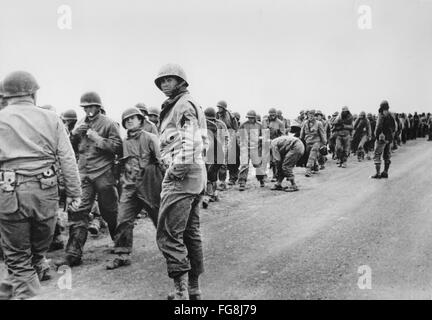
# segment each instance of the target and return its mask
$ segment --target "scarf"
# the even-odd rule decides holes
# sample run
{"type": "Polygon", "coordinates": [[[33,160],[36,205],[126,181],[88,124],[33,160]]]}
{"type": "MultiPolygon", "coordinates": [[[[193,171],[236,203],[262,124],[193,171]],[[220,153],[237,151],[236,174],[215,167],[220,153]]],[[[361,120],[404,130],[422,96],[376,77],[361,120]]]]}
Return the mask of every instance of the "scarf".
{"type": "Polygon", "coordinates": [[[189,92],[185,86],[181,84],[175,89],[174,89],[171,95],[167,100],[163,102],[161,111],[159,119],[159,126],[163,121],[166,116],[172,108],[177,102],[181,97],[189,92]]]}

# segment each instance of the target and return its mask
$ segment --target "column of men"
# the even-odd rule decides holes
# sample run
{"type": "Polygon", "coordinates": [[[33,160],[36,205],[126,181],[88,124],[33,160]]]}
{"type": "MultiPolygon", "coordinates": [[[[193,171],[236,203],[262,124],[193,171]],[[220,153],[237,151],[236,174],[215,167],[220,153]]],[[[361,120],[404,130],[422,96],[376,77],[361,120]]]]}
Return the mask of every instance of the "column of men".
{"type": "Polygon", "coordinates": [[[283,117],[282,111],[271,108],[263,119],[252,109],[246,113],[247,120],[240,124],[240,113],[230,112],[226,101],[218,101],[216,110],[211,107],[204,111],[189,93],[186,74],[179,65],[169,64],[162,67],[155,80],[155,86],[167,96],[161,108],[147,108],[143,102],[123,111],[121,124],[127,131],[127,138],[121,139],[118,124],[107,116],[100,96],[94,91],[81,95],[80,104],[86,116],[79,120],[74,110],[66,110],[59,119],[51,106],[36,107],[39,84],[30,73],[22,71],[13,72],[4,78],[0,88],[0,245],[9,276],[0,284],[0,299],[23,299],[35,296],[39,291],[41,282],[50,278],[50,267],[45,257],[48,250],[64,248],[61,238],[62,228],[57,217],[59,201],[68,214],[69,234],[64,256],[53,263],[57,266],[76,266],[81,264],[88,232],[97,233],[100,225],[106,224],[114,246],[107,270],[131,265],[134,223],[144,209],[156,229],[156,242],[166,260],[168,277],[173,279],[173,292],[168,295],[169,299],[201,299],[199,277],[204,271],[199,212],[201,203],[204,208],[219,199],[218,192],[238,184],[238,191],[245,191],[251,162],[260,187],[265,187],[268,166],[272,175],[272,190],[291,192],[299,190],[294,173],[294,166],[305,167],[305,176],[309,178],[325,168],[328,151],[340,168],[346,168],[348,159],[353,153],[359,161],[374,159],[376,172],[371,178],[388,178],[392,152],[408,140],[427,135],[432,141],[432,118],[430,114],[410,115],[390,113],[387,100],[380,104],[377,117],[364,112],[353,116],[347,106],[327,118],[320,110],[303,110],[293,122],[283,117]],[[282,186],[285,179],[290,185],[282,186]],[[382,158],[385,166],[381,172],[382,158]]]}

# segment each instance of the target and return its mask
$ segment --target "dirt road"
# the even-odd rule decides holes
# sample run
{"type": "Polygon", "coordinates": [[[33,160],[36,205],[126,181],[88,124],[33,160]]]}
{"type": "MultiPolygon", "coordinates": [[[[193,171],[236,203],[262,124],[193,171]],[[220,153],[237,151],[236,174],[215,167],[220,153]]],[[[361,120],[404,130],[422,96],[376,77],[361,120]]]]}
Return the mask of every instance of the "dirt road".
{"type": "MultiPolygon", "coordinates": [[[[261,189],[253,179],[245,192],[239,192],[236,187],[221,194],[221,201],[202,211],[202,228],[206,271],[202,278],[202,287],[205,299],[218,299],[427,299],[432,298],[432,213],[431,172],[432,143],[421,139],[408,143],[393,154],[389,180],[373,180],[368,177],[374,173],[373,161],[358,162],[351,156],[346,169],[336,167],[334,161],[329,161],[326,169],[311,178],[304,177],[302,168],[296,168],[300,192],[292,193],[270,191],[270,183],[261,189]],[[368,276],[370,287],[361,289],[358,284],[359,278],[368,276]],[[359,267],[368,270],[366,274],[359,273],[359,267]]],[[[148,219],[139,220],[135,232],[134,260],[132,266],[106,272],[104,265],[111,242],[108,236],[87,242],[83,265],[72,269],[72,289],[59,289],[58,283],[65,276],[54,273],[54,279],[47,282],[39,299],[164,299],[171,288],[171,281],[167,278],[165,263],[155,243],[155,231],[148,219]]],[[[52,257],[59,256],[60,252],[56,252],[52,257]]]]}

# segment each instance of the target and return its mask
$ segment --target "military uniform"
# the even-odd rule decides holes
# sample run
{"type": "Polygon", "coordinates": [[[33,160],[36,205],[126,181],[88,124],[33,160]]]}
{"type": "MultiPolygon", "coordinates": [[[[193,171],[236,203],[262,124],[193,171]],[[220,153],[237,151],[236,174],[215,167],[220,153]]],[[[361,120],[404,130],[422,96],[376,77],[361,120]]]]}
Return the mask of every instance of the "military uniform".
{"type": "Polygon", "coordinates": [[[229,180],[231,184],[235,183],[238,179],[239,171],[239,154],[240,152],[236,137],[236,133],[238,129],[238,122],[236,119],[229,111],[225,110],[224,112],[216,112],[216,119],[224,123],[228,131],[228,147],[226,155],[227,159],[227,163],[220,166],[218,175],[220,181],[225,182],[227,175],[227,169],[229,172],[229,180]]]}
{"type": "Polygon", "coordinates": [[[343,110],[340,115],[336,119],[334,122],[334,130],[336,137],[336,149],[337,157],[340,162],[340,166],[344,166],[350,153],[351,135],[353,128],[353,119],[351,113],[347,111],[346,117],[342,117],[344,112],[343,110]]]}
{"type": "Polygon", "coordinates": [[[79,153],[79,159],[78,163],[82,184],[82,188],[83,196],[81,206],[76,210],[68,212],[69,222],[69,237],[66,249],[66,256],[74,259],[75,261],[80,262],[82,257],[84,245],[87,239],[87,231],[89,223],[89,216],[97,194],[97,199],[101,215],[107,223],[110,234],[113,239],[116,225],[118,210],[118,193],[116,187],[116,181],[113,172],[113,165],[116,154],[121,154],[122,143],[119,132],[118,125],[103,114],[99,113],[91,120],[86,118],[78,123],[71,134],[71,140],[73,145],[75,145],[79,153]],[[87,136],[85,131],[80,130],[81,124],[86,124],[88,128],[97,132],[99,136],[97,141],[93,141],[87,136]]]}
{"type": "MultiPolygon", "coordinates": [[[[277,118],[271,120],[268,118],[263,121],[263,129],[268,129],[270,133],[270,140],[272,140],[280,136],[285,134],[286,130],[286,129],[285,125],[283,121],[277,118]]],[[[272,169],[273,173],[273,178],[276,178],[277,174],[277,170],[272,152],[273,149],[271,147],[270,152],[270,168],[272,169]]],[[[266,168],[267,164],[265,162],[262,167],[266,168]]]]}
{"type": "Polygon", "coordinates": [[[320,121],[314,119],[312,120],[307,120],[303,123],[300,135],[300,138],[304,140],[306,145],[306,149],[305,153],[309,155],[306,166],[306,176],[310,176],[312,170],[318,158],[319,153],[319,149],[322,145],[326,145],[327,141],[323,125],[320,121]]]}
{"type": "Polygon", "coordinates": [[[1,285],[0,294],[5,295],[9,294],[17,298],[28,298],[34,296],[39,291],[40,287],[38,276],[42,277],[49,267],[46,262],[45,255],[52,240],[57,217],[59,195],[58,190],[57,177],[52,169],[58,159],[61,166],[61,171],[66,182],[65,187],[67,196],[75,198],[81,196],[80,181],[73,151],[63,123],[54,113],[35,107],[31,99],[18,99],[0,111],[0,171],[4,182],[0,189],[0,230],[6,265],[8,269],[9,278],[1,285]],[[7,184],[7,179],[11,179],[7,184]]]}
{"type": "Polygon", "coordinates": [[[369,152],[365,146],[365,145],[368,140],[370,140],[372,134],[371,133],[371,129],[370,124],[367,118],[363,117],[363,118],[359,117],[354,124],[354,132],[353,139],[355,147],[355,149],[359,161],[363,159],[366,151],[367,154],[369,152]]]}
{"type": "Polygon", "coordinates": [[[253,166],[256,171],[256,177],[259,182],[263,181],[265,174],[265,170],[262,166],[264,161],[262,155],[261,155],[263,147],[262,141],[263,141],[262,129],[262,125],[258,122],[252,123],[246,120],[240,127],[238,133],[239,137],[240,151],[240,164],[241,162],[239,177],[239,184],[244,186],[247,180],[249,169],[249,162],[251,161],[253,166]]]}

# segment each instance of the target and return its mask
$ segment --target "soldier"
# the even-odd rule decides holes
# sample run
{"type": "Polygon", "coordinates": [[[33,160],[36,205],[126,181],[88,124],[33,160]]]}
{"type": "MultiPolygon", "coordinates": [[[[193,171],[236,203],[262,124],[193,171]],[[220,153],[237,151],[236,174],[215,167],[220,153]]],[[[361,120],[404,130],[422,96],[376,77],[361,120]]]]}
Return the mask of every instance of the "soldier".
{"type": "Polygon", "coordinates": [[[391,162],[391,150],[390,150],[395,130],[395,122],[393,117],[389,111],[389,104],[385,99],[380,105],[379,114],[375,131],[375,136],[377,137],[377,141],[375,142],[374,159],[376,174],[370,177],[374,179],[388,178],[388,172],[391,162]],[[381,164],[381,155],[384,160],[384,171],[380,174],[381,164]]]}
{"type": "Polygon", "coordinates": [[[209,202],[213,202],[218,200],[217,191],[217,178],[218,172],[222,165],[225,164],[225,155],[227,148],[226,136],[229,134],[225,123],[220,120],[216,119],[216,113],[215,109],[210,107],[205,110],[204,113],[206,117],[206,123],[208,132],[209,146],[206,159],[207,179],[207,184],[205,194],[203,201],[203,207],[207,208],[209,202]]]}
{"type": "MultiPolygon", "coordinates": [[[[325,115],[319,110],[317,110],[315,114],[316,119],[322,123],[324,130],[327,143],[329,138],[329,133],[326,131],[330,129],[329,128],[325,119],[325,115]]],[[[318,158],[319,170],[321,170],[325,169],[325,164],[327,160],[327,159],[326,155],[322,154],[320,151],[318,154],[318,158]]],[[[324,145],[325,149],[326,154],[327,154],[327,145],[324,145]]],[[[319,171],[316,168],[315,166],[315,171],[319,171]]]]}
{"type": "Polygon", "coordinates": [[[305,175],[307,177],[311,177],[312,172],[312,168],[314,167],[318,157],[320,147],[327,144],[325,133],[323,126],[321,122],[316,120],[315,115],[315,110],[308,110],[308,119],[303,123],[300,135],[300,138],[304,140],[306,144],[306,153],[308,154],[308,158],[305,175]]]}
{"type": "Polygon", "coordinates": [[[107,223],[111,238],[114,239],[118,210],[118,192],[116,188],[116,181],[113,171],[113,166],[116,155],[122,154],[122,143],[119,132],[118,125],[100,112],[102,103],[98,94],[94,92],[88,92],[81,95],[80,106],[84,108],[86,117],[78,122],[71,134],[71,142],[79,152],[78,164],[82,185],[83,196],[81,206],[75,210],[69,210],[68,217],[70,223],[68,240],[65,257],[55,262],[57,266],[63,265],[74,266],[82,263],[83,250],[87,237],[89,222],[89,215],[92,209],[96,196],[101,216],[107,223]]]}
{"type": "Polygon", "coordinates": [[[114,242],[115,242],[114,248],[115,258],[106,265],[106,269],[113,269],[131,264],[131,257],[133,241],[133,233],[134,223],[137,216],[144,207],[155,227],[157,227],[157,219],[160,202],[160,198],[161,186],[164,172],[161,169],[161,164],[158,137],[141,129],[144,119],[144,115],[136,108],[129,108],[124,111],[122,115],[122,125],[127,131],[127,137],[123,142],[123,156],[122,160],[125,164],[125,168],[122,180],[122,192],[119,204],[119,214],[117,220],[117,226],[115,230],[114,242]]]}
{"type": "Polygon", "coordinates": [[[365,146],[366,142],[370,139],[372,134],[370,124],[366,116],[366,112],[362,111],[357,119],[354,124],[354,130],[353,141],[355,141],[354,145],[356,146],[356,150],[357,156],[359,162],[364,160],[365,150],[367,154],[368,152],[365,146]]]}
{"type": "Polygon", "coordinates": [[[339,114],[337,111],[335,112],[334,112],[331,118],[328,123],[329,131],[330,131],[329,138],[329,150],[332,154],[332,158],[334,161],[337,157],[336,156],[336,147],[335,149],[336,143],[336,134],[334,131],[334,123],[337,118],[339,114]]]}
{"type": "Polygon", "coordinates": [[[427,120],[428,128],[428,141],[432,141],[432,115],[428,113],[428,122],[427,120]]]}
{"type": "Polygon", "coordinates": [[[149,109],[148,116],[149,121],[150,121],[155,124],[156,127],[160,126],[159,125],[159,116],[160,112],[158,108],[155,108],[153,107],[149,109]]]}
{"type": "Polygon", "coordinates": [[[366,158],[367,160],[371,160],[371,158],[369,154],[369,152],[373,152],[375,143],[375,135],[376,121],[374,117],[371,113],[367,113],[367,118],[370,124],[371,131],[371,135],[370,139],[366,142],[365,146],[366,154],[366,158]]]}
{"type": "Polygon", "coordinates": [[[227,105],[226,101],[222,100],[217,103],[218,110],[215,118],[221,121],[225,124],[228,130],[228,151],[226,155],[227,157],[227,164],[223,164],[219,170],[219,179],[221,182],[219,188],[222,190],[226,190],[226,186],[227,170],[229,171],[229,185],[234,185],[238,178],[238,167],[236,159],[239,157],[238,155],[240,151],[239,149],[239,145],[237,144],[236,133],[239,127],[238,121],[236,119],[227,109],[227,105]]]}
{"type": "Polygon", "coordinates": [[[346,168],[346,162],[349,155],[350,149],[350,144],[351,136],[353,128],[353,118],[347,106],[342,108],[341,113],[334,122],[334,131],[336,135],[336,150],[339,163],[338,167],[346,168]]]}
{"type": "Polygon", "coordinates": [[[208,146],[206,122],[204,114],[200,106],[193,99],[187,90],[188,84],[185,73],[179,65],[173,64],[167,64],[161,68],[154,84],[169,98],[163,103],[160,115],[160,139],[161,157],[168,166],[162,185],[161,202],[157,232],[157,243],[167,262],[168,276],[174,280],[174,293],[169,295],[168,299],[187,299],[188,295],[191,300],[201,298],[201,292],[199,286],[199,276],[204,271],[202,245],[200,233],[199,210],[200,199],[206,184],[206,178],[205,163],[202,155],[208,146]]]}
{"type": "Polygon", "coordinates": [[[237,127],[241,126],[240,125],[240,121],[241,117],[239,113],[238,112],[234,112],[233,114],[237,122],[237,127]]]}
{"type": "Polygon", "coordinates": [[[277,118],[283,122],[284,124],[285,129],[285,133],[284,134],[288,135],[290,133],[291,129],[291,124],[289,119],[283,117],[283,114],[281,110],[278,110],[277,113],[277,118]]]}
{"type": "Polygon", "coordinates": [[[271,145],[275,162],[277,170],[277,181],[275,185],[270,190],[284,190],[289,192],[298,191],[298,187],[295,182],[294,174],[293,173],[293,169],[299,159],[300,159],[304,152],[304,146],[301,140],[293,136],[283,135],[272,140],[271,145]],[[282,183],[284,178],[291,182],[291,186],[286,187],[282,187],[282,183]]]}
{"type": "Polygon", "coordinates": [[[141,102],[142,103],[138,103],[134,106],[137,108],[141,111],[144,116],[144,119],[142,127],[143,130],[154,134],[158,136],[159,134],[158,130],[155,124],[147,119],[149,112],[148,114],[148,110],[145,104],[141,102]]]}
{"type": "Polygon", "coordinates": [[[0,299],[25,299],[35,296],[40,289],[40,282],[49,278],[49,267],[45,255],[52,240],[57,217],[58,203],[59,198],[55,165],[58,158],[64,178],[67,197],[66,202],[72,208],[79,207],[81,192],[78,171],[73,151],[64,126],[59,117],[53,113],[36,107],[36,92],[40,88],[34,77],[26,71],[16,71],[6,76],[3,83],[4,95],[9,105],[0,111],[0,231],[5,260],[9,276],[0,286],[0,299]]]}
{"type": "Polygon", "coordinates": [[[256,121],[256,112],[252,110],[247,113],[246,117],[248,120],[242,124],[239,129],[240,160],[241,163],[239,176],[239,190],[244,192],[249,170],[249,161],[251,160],[252,164],[256,170],[256,177],[259,182],[261,187],[265,187],[264,179],[265,173],[262,167],[263,161],[259,154],[262,150],[262,125],[256,121]]]}
{"type": "Polygon", "coordinates": [[[61,114],[61,118],[63,122],[68,130],[69,134],[73,130],[75,126],[78,119],[77,120],[77,115],[75,111],[72,109],[70,109],[65,111],[61,114]]]}
{"type": "MultiPolygon", "coordinates": [[[[263,129],[268,129],[270,132],[270,139],[272,140],[276,138],[285,134],[285,124],[277,117],[277,113],[275,108],[270,108],[268,112],[268,117],[263,123],[263,129]]],[[[275,165],[275,161],[272,155],[272,149],[270,149],[270,169],[272,169],[273,175],[271,182],[277,182],[277,170],[275,165]]],[[[263,164],[263,169],[266,169],[266,164],[263,164]]]]}
{"type": "Polygon", "coordinates": [[[407,138],[408,140],[409,122],[405,114],[406,113],[401,113],[399,116],[400,121],[402,125],[401,138],[401,140],[402,144],[406,144],[407,138]]]}

